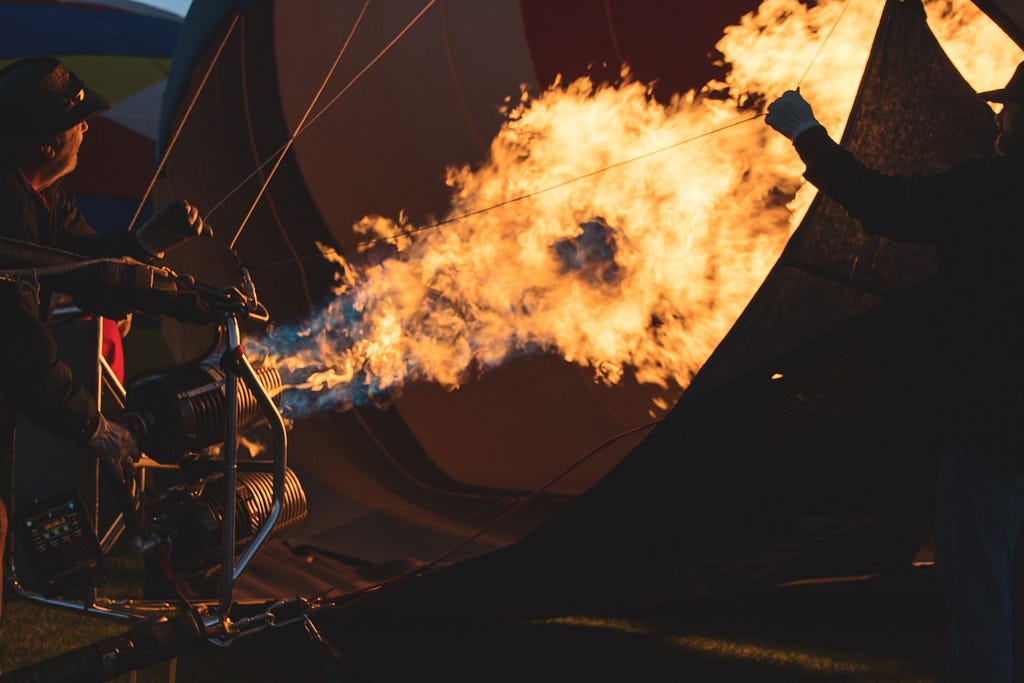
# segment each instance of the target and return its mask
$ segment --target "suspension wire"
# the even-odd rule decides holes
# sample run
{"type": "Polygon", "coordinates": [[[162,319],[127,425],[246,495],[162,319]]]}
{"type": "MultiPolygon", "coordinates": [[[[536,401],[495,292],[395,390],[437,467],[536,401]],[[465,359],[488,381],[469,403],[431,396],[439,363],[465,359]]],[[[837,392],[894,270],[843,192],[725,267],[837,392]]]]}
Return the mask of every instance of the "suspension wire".
{"type": "MultiPolygon", "coordinates": [[[[625,159],[541,189],[501,201],[487,207],[474,210],[427,225],[400,232],[390,236],[359,242],[350,246],[360,247],[371,246],[397,238],[435,229],[501,208],[508,205],[531,199],[581,181],[607,172],[663,153],[683,145],[688,144],[763,117],[763,113],[735,121],[720,127],[671,144],[667,146],[625,159]]],[[[324,253],[330,253],[329,249],[324,253]]]]}
{"type": "MultiPolygon", "coordinates": [[[[519,493],[501,497],[486,505],[477,509],[462,517],[451,521],[445,528],[432,531],[424,534],[418,539],[410,542],[404,546],[407,555],[417,553],[417,548],[422,547],[430,541],[437,538],[447,538],[454,534],[457,529],[470,525],[476,518],[508,505],[515,503],[523,498],[519,493]]],[[[371,575],[376,570],[388,564],[391,559],[383,559],[361,570],[366,575],[371,575]]],[[[425,565],[419,564],[411,572],[420,573],[425,565]]],[[[369,590],[377,587],[377,585],[365,587],[359,590],[369,590]]],[[[332,586],[327,592],[338,590],[332,586]]],[[[398,577],[383,580],[386,582],[398,577]]]]}
{"type": "MultiPolygon", "coordinates": [[[[625,437],[656,426],[665,420],[664,416],[622,432],[603,442],[524,497],[520,497],[516,504],[449,549],[411,571],[343,595],[336,599],[334,608],[341,608],[351,605],[381,588],[419,575],[456,554],[533,501],[544,492],[603,450],[625,437]]],[[[358,243],[354,246],[366,246],[436,228],[553,191],[571,184],[656,155],[763,117],[765,113],[759,113],[655,150],[623,160],[539,190],[502,201],[493,205],[388,237],[358,243]]],[[[270,176],[277,170],[283,157],[299,134],[303,133],[332,106],[415,25],[437,0],[430,0],[400,33],[332,99],[307,122],[299,124],[289,140],[219,202],[209,213],[214,211],[276,157],[277,161],[270,176]]],[[[848,0],[800,79],[799,83],[804,82],[853,0],[848,0]]],[[[354,26],[330,71],[303,117],[303,121],[308,117],[351,39],[355,30],[354,26]]],[[[214,64],[238,19],[237,14],[231,27],[218,49],[214,64]]],[[[256,265],[252,267],[273,267],[293,260],[256,265]]],[[[259,201],[269,182],[268,177],[252,207],[259,201]]],[[[199,87],[200,92],[212,68],[212,63],[199,87]]],[[[231,244],[233,246],[245,224],[244,220],[231,244]]],[[[197,91],[184,118],[186,119],[198,95],[197,91]]],[[[340,249],[324,250],[324,253],[339,253],[340,249]]],[[[467,521],[483,512],[478,511],[467,517],[467,521]]],[[[368,1],[355,25],[362,20],[368,1]]],[[[318,258],[319,254],[301,259],[318,258]]],[[[510,496],[499,502],[515,499],[510,496]]],[[[182,128],[180,124],[173,140],[182,128]]],[[[251,207],[246,222],[252,213],[251,207]]]]}
{"type": "MultiPolygon", "coordinates": [[[[388,236],[362,241],[349,245],[325,249],[320,252],[300,258],[302,260],[313,260],[331,254],[343,254],[346,249],[369,247],[398,238],[435,229],[495,210],[499,208],[541,195],[617,168],[631,164],[743,124],[762,118],[766,114],[762,112],[753,116],[738,120],[720,127],[637,156],[629,158],[533,192],[507,199],[489,206],[388,236]]],[[[430,0],[403,31],[394,39],[341,91],[296,132],[296,136],[303,132],[317,120],[371,67],[403,36],[437,0],[430,0]]],[[[797,90],[802,85],[817,62],[853,1],[846,0],[842,9],[828,32],[820,42],[816,51],[797,83],[797,90]]],[[[279,154],[286,150],[289,141],[245,179],[212,209],[210,213],[236,192],[279,154]]],[[[293,263],[294,259],[252,265],[253,269],[270,268],[293,263]]]]}
{"type": "Polygon", "coordinates": [[[268,157],[265,161],[256,166],[254,170],[241,181],[212,207],[203,217],[204,221],[208,221],[217,210],[251,180],[262,172],[262,170],[272,163],[279,154],[284,150],[284,145],[268,157]]]}
{"type": "MultiPolygon", "coordinates": [[[[259,162],[259,146],[256,138],[251,111],[251,102],[249,94],[249,69],[244,55],[247,55],[245,25],[243,24],[239,39],[239,80],[244,126],[252,158],[255,162],[259,162]]],[[[268,196],[267,208],[273,225],[276,229],[284,246],[294,261],[297,279],[301,286],[308,308],[313,308],[313,300],[309,285],[305,264],[300,258],[294,241],[280,218],[273,196],[268,196]]],[[[237,260],[237,252],[230,248],[229,253],[235,254],[237,260]]]]}
{"type": "MultiPolygon", "coordinates": [[[[535,197],[620,167],[628,165],[671,150],[677,147],[720,133],[736,126],[762,118],[766,114],[762,112],[753,116],[732,122],[718,128],[643,154],[620,161],[607,166],[539,190],[499,202],[491,206],[472,211],[421,227],[397,233],[392,236],[357,242],[349,247],[368,247],[383,242],[437,228],[497,209],[507,205],[535,197]]],[[[830,40],[853,0],[846,0],[842,9],[826,35],[819,43],[817,50],[797,83],[797,90],[806,79],[820,57],[825,47],[830,40]]],[[[326,249],[323,253],[328,254],[343,251],[346,247],[341,247],[336,250],[326,249]]],[[[265,266],[270,267],[280,265],[280,261],[265,266]]],[[[306,258],[318,258],[318,254],[306,258]]]]}
{"type": "MultiPolygon", "coordinates": [[[[620,433],[600,444],[521,500],[470,536],[434,558],[418,566],[413,570],[341,596],[335,600],[335,610],[346,607],[389,585],[408,580],[425,572],[455,555],[480,537],[534,500],[545,491],[604,449],[625,437],[657,425],[665,420],[664,416],[620,433]]],[[[571,183],[654,155],[741,124],[763,117],[764,113],[756,115],[671,145],[603,168],[530,194],[500,202],[492,207],[475,211],[401,234],[405,235],[441,226],[474,215],[562,187],[571,183]]],[[[843,17],[852,0],[847,1],[831,29],[822,42],[800,80],[804,81],[843,17]]],[[[369,243],[376,243],[393,237],[374,240],[369,243]]]]}
{"type": "MultiPolygon", "coordinates": [[[[492,520],[486,523],[469,538],[427,563],[418,565],[413,572],[419,573],[453,555],[513,514],[537,498],[541,494],[599,452],[625,437],[642,430],[656,425],[665,418],[660,418],[629,429],[614,436],[599,444],[577,461],[553,477],[537,489],[510,493],[500,497],[458,519],[451,521],[446,528],[426,534],[408,546],[410,550],[422,545],[434,538],[451,536],[456,528],[464,527],[472,523],[477,517],[506,506],[512,506],[492,520]]],[[[458,491],[452,492],[427,484],[406,473],[390,454],[387,454],[391,461],[417,485],[434,493],[449,496],[462,496],[467,494],[458,491]]],[[[386,564],[389,560],[383,560],[362,570],[368,574],[386,564]]],[[[374,585],[360,590],[372,590],[378,586],[374,585]]],[[[482,493],[474,497],[483,497],[482,493]]]]}
{"type": "MultiPolygon", "coordinates": [[[[548,489],[601,451],[622,439],[635,433],[654,426],[663,421],[662,417],[619,433],[599,444],[575,462],[551,478],[539,487],[528,492],[515,492],[501,497],[451,523],[444,529],[426,535],[408,547],[411,549],[436,537],[451,535],[454,529],[468,525],[477,517],[507,505],[512,505],[507,510],[482,526],[468,538],[426,563],[418,565],[413,571],[417,574],[455,554],[531,502],[548,489]]],[[[460,492],[451,493],[413,479],[414,483],[435,493],[459,496],[460,492]]],[[[364,570],[367,574],[388,562],[384,560],[364,570]]],[[[371,585],[366,591],[375,587],[371,585]]]]}
{"type": "MultiPolygon", "coordinates": [[[[426,4],[408,24],[361,70],[319,111],[308,121],[304,127],[296,131],[293,138],[301,134],[331,107],[360,80],[366,72],[389,52],[394,45],[406,34],[438,0],[429,0],[426,4]]],[[[207,219],[231,197],[239,191],[264,168],[285,152],[289,146],[291,140],[280,147],[214,205],[203,219],[207,219]]]]}
{"type": "Polygon", "coordinates": [[[417,14],[360,72],[315,115],[309,121],[300,132],[303,132],[312,125],[330,108],[371,68],[386,55],[387,52],[413,27],[432,6],[436,4],[437,0],[429,0],[417,14]]]}
{"type": "Polygon", "coordinates": [[[240,235],[284,159],[294,142],[298,133],[302,128],[333,75],[341,59],[346,52],[358,28],[361,24],[371,0],[365,0],[361,10],[349,33],[322,81],[318,89],[285,145],[276,155],[276,161],[273,167],[265,177],[262,185],[245,216],[240,223],[233,237],[228,246],[233,249],[240,235]]]}
{"type": "MultiPolygon", "coordinates": [[[[379,243],[437,228],[497,209],[501,207],[535,197],[620,167],[628,165],[671,150],[675,148],[719,133],[740,125],[762,118],[766,114],[762,112],[753,116],[732,122],[723,126],[652,151],[632,157],[536,191],[502,201],[490,206],[462,214],[424,226],[397,233],[391,236],[358,242],[351,246],[358,248],[372,246],[379,243]]],[[[821,40],[815,53],[797,84],[797,89],[801,86],[820,57],[826,45],[830,40],[853,0],[846,0],[842,9],[825,37],[821,40]]],[[[322,252],[328,254],[343,251],[344,246],[334,250],[327,249],[322,252]]],[[[269,267],[281,264],[280,263],[265,264],[269,267]]],[[[318,258],[318,254],[306,258],[318,258]]]]}
{"type": "Polygon", "coordinates": [[[831,39],[834,33],[849,7],[853,2],[853,0],[846,0],[843,7],[831,28],[824,38],[819,44],[815,53],[800,79],[798,80],[796,88],[798,89],[806,79],[822,53],[826,45],[831,39]]]}
{"type": "Polygon", "coordinates": [[[656,426],[664,421],[665,417],[661,417],[623,431],[607,439],[555,475],[528,495],[522,498],[513,506],[466,538],[439,555],[407,572],[345,594],[336,599],[335,608],[343,608],[351,605],[382,588],[397,583],[408,580],[420,575],[453,556],[492,529],[523,508],[552,486],[605,449],[626,437],[656,426]],[[337,600],[343,600],[343,604],[337,604],[337,600]]]}
{"type": "MultiPolygon", "coordinates": [[[[752,116],[737,120],[720,127],[645,153],[613,163],[607,166],[565,180],[541,189],[500,201],[494,204],[413,229],[398,232],[392,235],[358,242],[345,246],[334,248],[325,248],[320,252],[302,258],[306,260],[319,258],[323,255],[342,254],[346,249],[367,247],[422,232],[435,229],[545,194],[586,179],[663,153],[678,147],[713,135],[763,117],[763,112],[752,116]]],[[[253,269],[278,267],[295,261],[289,260],[252,265],[253,269]]]]}
{"type": "Polygon", "coordinates": [[[241,13],[236,11],[229,26],[216,50],[214,55],[175,130],[168,145],[159,162],[128,226],[126,231],[131,232],[161,173],[170,155],[176,144],[185,124],[189,119],[194,107],[222,53],[229,39],[233,33],[240,20],[241,13]]]}
{"type": "Polygon", "coordinates": [[[541,494],[603,450],[626,437],[660,424],[666,418],[662,417],[631,428],[617,434],[601,443],[569,466],[564,469],[532,492],[507,511],[469,537],[427,563],[424,569],[434,566],[456,554],[461,550],[534,500],[541,494]]]}

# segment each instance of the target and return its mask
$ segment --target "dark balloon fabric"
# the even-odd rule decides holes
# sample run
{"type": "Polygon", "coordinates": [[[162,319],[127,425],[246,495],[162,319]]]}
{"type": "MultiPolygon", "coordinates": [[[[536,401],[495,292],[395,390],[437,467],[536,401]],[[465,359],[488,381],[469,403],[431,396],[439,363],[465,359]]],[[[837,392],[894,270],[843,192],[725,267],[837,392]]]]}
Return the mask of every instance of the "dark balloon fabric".
{"type": "MultiPolygon", "coordinates": [[[[760,290],[663,423],[610,472],[559,515],[515,545],[408,583],[333,616],[338,622],[401,610],[470,615],[490,610],[513,615],[545,613],[591,605],[620,608],[645,600],[679,600],[816,577],[868,575],[907,569],[931,535],[934,484],[940,448],[937,414],[935,263],[930,251],[862,236],[857,224],[828,200],[818,196],[760,290]]],[[[994,138],[991,113],[953,67],[929,31],[920,3],[888,1],[842,142],[868,162],[890,172],[928,171],[990,149],[994,138]]]]}
{"type": "MultiPolygon", "coordinates": [[[[387,409],[364,407],[296,422],[290,436],[290,458],[306,486],[311,514],[304,527],[264,553],[240,586],[255,595],[305,588],[353,590],[443,556],[454,566],[391,586],[354,606],[351,613],[543,612],[557,603],[614,600],[643,584],[675,597],[818,575],[884,571],[908,564],[930,533],[930,495],[936,458],[931,357],[933,253],[868,237],[837,207],[819,197],[742,316],[659,427],[618,440],[605,454],[507,519],[501,513],[598,444],[636,425],[633,409],[650,399],[634,386],[617,405],[568,364],[543,356],[515,361],[451,395],[428,387],[411,387],[387,409]],[[494,519],[499,523],[478,539],[472,533],[494,519]],[[473,538],[451,558],[445,552],[473,538]]],[[[590,67],[613,79],[622,63],[634,63],[640,79],[659,78],[667,92],[700,86],[710,78],[706,57],[724,26],[758,3],[719,3],[713,18],[706,3],[593,2],[601,11],[571,13],[564,3],[452,1],[428,16],[296,142],[236,243],[241,260],[254,265],[254,279],[276,321],[301,319],[327,290],[331,271],[305,259],[318,241],[345,250],[357,241],[350,226],[365,214],[429,216],[444,209],[443,167],[477,160],[501,122],[495,108],[523,82],[536,93],[558,73],[571,77],[590,67]],[[689,27],[677,14],[699,6],[702,20],[689,27]],[[703,65],[682,76],[679,63],[703,65]]],[[[235,234],[264,176],[256,169],[279,150],[324,74],[309,65],[329,63],[360,8],[267,2],[236,16],[230,3],[197,3],[185,21],[182,45],[190,46],[171,76],[160,145],[165,148],[221,44],[221,53],[171,155],[157,195],[192,197],[221,236],[235,234]]],[[[919,1],[888,1],[843,142],[869,163],[889,172],[927,171],[992,148],[992,118],[929,32],[919,1]]],[[[370,9],[373,31],[354,36],[350,63],[334,76],[335,92],[423,7],[412,1],[370,9]]],[[[178,257],[201,277],[231,279],[222,255],[184,250],[178,257]]],[[[167,340],[180,362],[206,348],[193,331],[167,326],[167,340]]]]}
{"type": "MultiPolygon", "coordinates": [[[[447,165],[479,161],[503,120],[498,108],[523,85],[536,95],[559,73],[565,80],[590,72],[598,78],[617,78],[623,62],[634,66],[638,78],[659,80],[660,96],[702,86],[715,72],[707,60],[723,28],[757,5],[752,0],[733,0],[702,9],[700,22],[679,21],[680,11],[658,2],[616,2],[593,5],[531,2],[448,2],[434,7],[295,142],[239,236],[236,247],[242,262],[249,265],[259,293],[277,323],[300,319],[324,296],[333,272],[317,255],[317,241],[348,253],[357,239],[351,226],[367,213],[395,216],[403,210],[417,221],[442,212],[449,198],[442,174],[447,165]]],[[[645,420],[651,392],[635,384],[606,390],[561,359],[540,355],[513,361],[454,392],[427,385],[408,386],[389,408],[362,407],[297,422],[290,436],[290,458],[309,486],[310,521],[288,541],[324,556],[356,558],[352,564],[337,563],[340,587],[364,584],[366,569],[382,564],[394,571],[436,556],[468,536],[603,441],[645,420]]],[[[203,211],[219,240],[229,242],[248,212],[277,150],[285,143],[357,18],[362,3],[255,3],[242,14],[230,3],[195,3],[185,21],[163,111],[161,149],[181,131],[156,190],[158,202],[186,195],[203,211]],[[213,63],[204,91],[194,95],[213,63]]],[[[468,547],[464,555],[492,550],[522,537],[603,476],[643,435],[620,440],[468,547]]],[[[327,87],[326,102],[380,53],[426,3],[407,1],[371,4],[327,87]]],[[[230,258],[186,246],[173,255],[175,267],[207,280],[231,281],[230,258]]],[[[205,353],[212,337],[170,322],[163,324],[170,348],[180,362],[205,353]]],[[[246,580],[267,590],[275,585],[255,567],[246,580]]]]}

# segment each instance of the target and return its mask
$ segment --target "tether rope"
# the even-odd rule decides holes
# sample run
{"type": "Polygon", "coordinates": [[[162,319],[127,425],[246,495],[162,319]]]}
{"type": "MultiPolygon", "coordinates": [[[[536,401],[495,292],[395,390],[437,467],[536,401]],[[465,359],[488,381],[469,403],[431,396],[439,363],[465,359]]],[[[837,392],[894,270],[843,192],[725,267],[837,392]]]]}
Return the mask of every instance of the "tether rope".
{"type": "MultiPolygon", "coordinates": [[[[300,135],[316,121],[360,80],[364,74],[390,51],[393,47],[422,17],[438,0],[430,0],[426,4],[408,24],[362,69],[322,108],[293,135],[292,139],[300,135]]],[[[290,141],[280,147],[252,172],[215,204],[204,217],[205,220],[243,187],[264,168],[276,158],[284,153],[290,145],[290,141]]]]}
{"type": "MultiPolygon", "coordinates": [[[[662,417],[628,429],[609,438],[595,447],[526,496],[520,499],[516,504],[482,527],[444,552],[404,573],[369,586],[341,595],[346,600],[340,607],[348,606],[369,594],[383,587],[410,579],[425,572],[452,557],[527,505],[552,486],[602,451],[625,437],[656,426],[665,419],[662,417]]],[[[469,519],[481,513],[477,511],[470,515],[469,519]]]]}
{"type": "MultiPolygon", "coordinates": [[[[232,248],[285,155],[298,136],[306,131],[329,109],[408,32],[438,0],[429,0],[419,12],[349,83],[315,114],[310,116],[341,56],[345,52],[355,30],[351,32],[320,88],[287,142],[282,146],[214,206],[207,214],[206,219],[265,167],[275,160],[274,168],[269,174],[248,213],[236,232],[231,244],[232,248]]],[[[412,575],[421,573],[453,556],[520,509],[605,448],[622,438],[657,425],[665,418],[660,418],[621,433],[602,443],[523,498],[518,503],[442,554],[417,567],[414,571],[347,594],[345,598],[360,597],[394,582],[408,579],[412,575]]],[[[387,237],[361,242],[351,246],[365,246],[437,228],[478,215],[564,187],[571,184],[651,157],[763,117],[763,112],[706,132],[566,180],[536,191],[502,201],[490,206],[387,237]]],[[[132,221],[133,225],[185,123],[222,50],[238,21],[237,13],[187,110],[181,121],[135,216],[132,221]]],[[[853,0],[848,0],[798,82],[798,87],[808,76],[853,0]]],[[[252,267],[271,267],[285,263],[293,263],[293,260],[263,264],[252,267]]],[[[322,253],[302,258],[322,258],[322,253]]]]}
{"type": "MultiPolygon", "coordinates": [[[[619,161],[598,169],[573,177],[544,188],[514,197],[468,212],[426,225],[395,233],[388,236],[365,240],[334,248],[326,248],[319,252],[301,258],[305,260],[319,259],[328,254],[342,254],[349,249],[359,249],[432,230],[545,194],[592,177],[665,153],[679,147],[720,133],[741,125],[765,117],[765,112],[731,122],[719,127],[642,154],[619,161]]],[[[847,11],[853,0],[847,0],[827,33],[820,42],[816,51],[797,83],[795,87],[799,89],[814,67],[847,11]]],[[[294,259],[252,265],[254,269],[278,267],[284,265],[294,263],[294,259]]]]}
{"type": "MultiPolygon", "coordinates": [[[[345,594],[337,599],[345,602],[335,605],[336,609],[345,607],[361,600],[373,592],[392,584],[408,580],[425,572],[452,557],[493,528],[521,509],[581,465],[612,444],[627,436],[655,426],[663,421],[662,417],[622,432],[600,444],[568,467],[561,471],[520,501],[465,539],[457,543],[445,552],[405,573],[345,594]]],[[[527,195],[507,200],[487,209],[482,209],[429,226],[410,233],[436,227],[540,194],[590,176],[640,160],[721,131],[763,117],[762,113],[726,125],[722,127],[606,167],[527,195]]],[[[848,0],[799,81],[803,82],[822,53],[824,46],[831,38],[836,28],[853,0],[848,0]]],[[[479,514],[475,512],[470,518],[479,514]]]]}
{"type": "Polygon", "coordinates": [[[133,229],[171,153],[175,146],[186,123],[189,119],[194,107],[223,51],[228,40],[233,33],[240,20],[240,14],[236,12],[200,82],[176,128],[167,147],[158,164],[127,228],[129,232],[133,229]]]}
{"type": "MultiPolygon", "coordinates": [[[[324,254],[334,254],[343,253],[345,249],[366,247],[438,228],[498,209],[505,206],[530,199],[607,172],[663,153],[675,148],[716,134],[762,117],[763,113],[732,122],[720,127],[636,156],[616,162],[601,168],[565,180],[544,188],[504,200],[491,205],[455,216],[433,223],[383,237],[358,242],[342,247],[324,249],[316,254],[301,257],[305,260],[320,258],[324,254]]],[[[276,267],[294,261],[290,260],[253,265],[253,269],[276,267]]]]}
{"type": "Polygon", "coordinates": [[[246,214],[238,226],[234,235],[228,246],[233,249],[240,235],[292,145],[333,75],[340,61],[346,52],[369,7],[370,0],[366,0],[357,18],[303,115],[286,143],[279,152],[275,153],[276,161],[273,167],[266,176],[256,196],[246,214]]]}

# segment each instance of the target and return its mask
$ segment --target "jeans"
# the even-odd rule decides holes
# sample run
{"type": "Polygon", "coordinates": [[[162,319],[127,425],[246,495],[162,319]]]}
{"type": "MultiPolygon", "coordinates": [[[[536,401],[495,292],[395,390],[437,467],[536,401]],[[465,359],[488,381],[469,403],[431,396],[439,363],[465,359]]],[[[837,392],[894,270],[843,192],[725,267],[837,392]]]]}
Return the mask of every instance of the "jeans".
{"type": "Polygon", "coordinates": [[[935,567],[939,588],[947,607],[948,621],[945,670],[947,683],[1012,683],[1014,674],[1013,649],[1013,611],[1012,584],[1016,548],[1024,518],[1024,473],[1012,473],[958,446],[946,446],[941,459],[937,489],[935,567]]]}

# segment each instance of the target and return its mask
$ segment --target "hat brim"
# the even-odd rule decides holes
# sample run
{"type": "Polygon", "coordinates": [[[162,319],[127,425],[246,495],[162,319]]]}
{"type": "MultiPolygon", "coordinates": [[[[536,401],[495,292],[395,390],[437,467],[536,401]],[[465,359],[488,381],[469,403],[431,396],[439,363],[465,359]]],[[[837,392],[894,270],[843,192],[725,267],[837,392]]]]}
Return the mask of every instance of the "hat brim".
{"type": "Polygon", "coordinates": [[[84,97],[76,106],[60,115],[57,119],[53,120],[34,131],[27,131],[23,134],[6,134],[0,133],[0,162],[4,161],[16,151],[19,145],[32,138],[54,134],[67,130],[77,125],[94,114],[111,111],[111,107],[99,94],[84,86],[84,97]]]}
{"type": "Polygon", "coordinates": [[[57,132],[67,129],[77,124],[96,113],[107,112],[111,110],[109,104],[96,92],[84,86],[84,99],[76,106],[67,112],[63,120],[67,124],[53,132],[57,132]]]}
{"type": "Polygon", "coordinates": [[[110,111],[110,107],[104,99],[93,90],[83,87],[83,99],[76,103],[74,107],[33,123],[23,128],[23,139],[60,133],[74,127],[89,117],[97,113],[110,111]]]}

